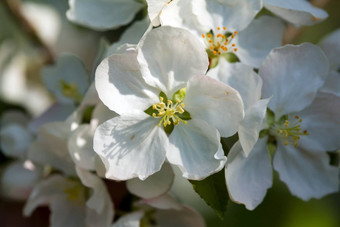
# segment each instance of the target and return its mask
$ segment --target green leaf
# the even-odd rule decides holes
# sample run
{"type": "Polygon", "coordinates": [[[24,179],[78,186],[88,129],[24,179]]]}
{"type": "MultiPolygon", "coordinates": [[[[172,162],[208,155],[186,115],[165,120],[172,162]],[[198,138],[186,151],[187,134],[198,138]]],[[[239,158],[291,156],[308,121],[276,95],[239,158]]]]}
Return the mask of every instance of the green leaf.
{"type": "Polygon", "coordinates": [[[208,177],[203,180],[199,181],[190,180],[191,185],[192,184],[195,191],[215,212],[220,219],[224,219],[223,218],[227,210],[227,204],[229,199],[228,192],[226,187],[224,169],[221,170],[221,171],[212,175],[208,177]]]}

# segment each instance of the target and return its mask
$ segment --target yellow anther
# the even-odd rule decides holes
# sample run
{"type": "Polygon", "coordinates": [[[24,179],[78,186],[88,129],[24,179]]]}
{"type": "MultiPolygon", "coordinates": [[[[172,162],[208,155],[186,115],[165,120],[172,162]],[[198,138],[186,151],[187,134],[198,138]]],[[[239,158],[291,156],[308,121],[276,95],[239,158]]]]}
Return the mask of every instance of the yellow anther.
{"type": "Polygon", "coordinates": [[[223,30],[226,30],[226,27],[223,27],[223,30]]]}
{"type": "Polygon", "coordinates": [[[186,106],[184,105],[186,104],[182,103],[179,105],[183,108],[186,106]]]}
{"type": "Polygon", "coordinates": [[[238,34],[238,31],[235,31],[234,33],[235,35],[238,34]]]}
{"type": "Polygon", "coordinates": [[[209,48],[212,50],[214,50],[214,47],[212,46],[209,48]]]}
{"type": "Polygon", "coordinates": [[[154,114],[153,112],[152,115],[155,119],[156,115],[155,112],[154,114]]]}
{"type": "Polygon", "coordinates": [[[284,124],[287,128],[289,124],[289,123],[288,119],[287,121],[286,119],[284,124]]]}
{"type": "Polygon", "coordinates": [[[213,54],[216,55],[217,55],[217,51],[213,51],[213,54]]]}
{"type": "Polygon", "coordinates": [[[172,101],[168,99],[167,102],[168,104],[172,104],[172,101]]]}
{"type": "Polygon", "coordinates": [[[183,111],[182,107],[178,106],[177,109],[177,110],[180,114],[184,113],[184,109],[183,111]]]}
{"type": "Polygon", "coordinates": [[[163,98],[163,97],[159,97],[159,99],[162,103],[164,99],[163,98]]]}
{"type": "Polygon", "coordinates": [[[217,30],[220,30],[222,28],[218,27],[217,26],[217,30]]]}
{"type": "Polygon", "coordinates": [[[236,48],[234,48],[234,50],[236,53],[238,49],[236,48]]]}
{"type": "Polygon", "coordinates": [[[157,108],[156,104],[153,104],[152,107],[152,109],[156,109],[157,108]]]}
{"type": "Polygon", "coordinates": [[[213,36],[209,33],[207,36],[210,38],[213,36]]]}
{"type": "Polygon", "coordinates": [[[206,35],[202,34],[202,38],[205,38],[205,36],[206,35]]]}
{"type": "Polygon", "coordinates": [[[233,44],[231,45],[234,47],[237,45],[233,44]]]}
{"type": "Polygon", "coordinates": [[[214,41],[210,40],[207,42],[211,43],[214,41]]]}

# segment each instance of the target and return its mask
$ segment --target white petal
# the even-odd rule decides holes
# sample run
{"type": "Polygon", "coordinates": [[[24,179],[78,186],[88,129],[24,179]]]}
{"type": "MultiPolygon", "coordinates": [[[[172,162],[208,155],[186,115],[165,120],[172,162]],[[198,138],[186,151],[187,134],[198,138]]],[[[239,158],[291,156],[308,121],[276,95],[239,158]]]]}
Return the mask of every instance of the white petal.
{"type": "Polygon", "coordinates": [[[87,170],[95,170],[95,161],[97,154],[94,152],[93,147],[93,140],[94,132],[95,128],[92,128],[91,125],[87,124],[82,124],[84,125],[79,126],[72,134],[68,140],[68,145],[69,153],[75,165],[87,170]]]}
{"type": "Polygon", "coordinates": [[[225,171],[227,186],[231,199],[235,202],[244,204],[248,210],[254,210],[263,200],[266,194],[268,188],[271,188],[273,180],[271,162],[270,156],[266,148],[267,138],[259,139],[247,158],[243,155],[242,148],[238,141],[232,148],[228,156],[228,160],[225,171]]]}
{"type": "Polygon", "coordinates": [[[321,92],[330,93],[335,95],[339,97],[340,97],[340,73],[336,71],[331,71],[327,78],[327,79],[324,85],[320,90],[321,92]]]}
{"type": "Polygon", "coordinates": [[[242,31],[236,36],[235,43],[238,49],[236,54],[240,61],[248,65],[258,68],[262,63],[271,50],[282,45],[283,36],[285,27],[283,22],[279,19],[273,17],[267,16],[262,16],[259,18],[254,20],[246,29],[242,31]]]}
{"type": "Polygon", "coordinates": [[[301,128],[303,130],[307,130],[309,134],[308,136],[300,136],[303,143],[313,145],[312,148],[319,148],[324,151],[334,151],[340,149],[340,97],[327,93],[319,93],[313,103],[301,112],[291,115],[298,115],[302,119],[301,128]]]}
{"type": "Polygon", "coordinates": [[[116,221],[112,226],[113,227],[140,227],[141,225],[141,220],[144,216],[144,212],[142,211],[136,211],[123,216],[116,221]]]}
{"type": "Polygon", "coordinates": [[[211,77],[228,85],[235,89],[239,92],[244,104],[244,109],[247,110],[250,106],[254,104],[261,98],[262,80],[260,76],[254,72],[253,68],[244,64],[240,63],[230,63],[223,58],[220,58],[219,63],[215,68],[208,70],[207,76],[211,77]]]}
{"type": "Polygon", "coordinates": [[[152,175],[145,180],[143,181],[139,180],[138,178],[129,180],[127,181],[126,185],[130,193],[131,193],[144,199],[148,199],[157,197],[167,192],[171,187],[173,183],[174,178],[174,174],[171,167],[168,163],[164,163],[160,171],[152,175]]]}
{"type": "Polygon", "coordinates": [[[26,153],[29,147],[33,141],[33,135],[27,128],[22,126],[19,124],[11,124],[4,127],[1,127],[0,132],[0,147],[3,153],[4,154],[9,157],[18,158],[22,158],[26,156],[26,153]]]}
{"type": "Polygon", "coordinates": [[[159,171],[165,159],[165,153],[168,148],[168,140],[167,136],[162,128],[158,126],[158,119],[155,119],[145,114],[146,116],[116,117],[101,124],[96,130],[94,138],[94,149],[101,157],[107,169],[106,176],[108,178],[116,180],[125,180],[137,177],[143,180],[154,173],[159,171]]]}
{"type": "Polygon", "coordinates": [[[259,133],[262,128],[262,126],[263,122],[266,117],[267,106],[270,99],[262,99],[257,102],[253,105],[245,112],[245,116],[239,127],[238,132],[240,142],[243,149],[244,155],[247,157],[253,148],[257,141],[259,137],[259,133]]]}
{"type": "Polygon", "coordinates": [[[137,44],[147,30],[150,25],[150,21],[147,17],[143,19],[135,22],[125,30],[121,37],[119,41],[112,44],[107,51],[106,56],[109,56],[115,53],[120,46],[126,43],[133,44],[137,44]]]}
{"type": "Polygon", "coordinates": [[[63,122],[54,122],[45,124],[39,128],[38,138],[32,144],[28,151],[28,156],[30,160],[37,162],[41,164],[50,165],[55,168],[63,172],[68,175],[75,175],[74,164],[69,154],[67,143],[68,139],[71,134],[71,125],[67,123],[63,122]]]}
{"type": "Polygon", "coordinates": [[[208,58],[202,42],[192,34],[186,30],[164,26],[153,30],[147,34],[138,53],[137,59],[140,64],[142,76],[150,86],[156,87],[171,97],[176,91],[184,87],[190,77],[198,75],[205,75],[208,65],[208,58]]]}
{"type": "Polygon", "coordinates": [[[287,21],[296,25],[311,25],[317,22],[319,22],[327,18],[328,14],[323,10],[315,7],[311,5],[312,4],[305,0],[263,0],[265,7],[269,10],[278,15],[287,21]]]}
{"type": "MultiPolygon", "coordinates": [[[[262,0],[226,0],[222,1],[218,0],[206,0],[206,9],[210,14],[212,18],[213,23],[215,27],[220,26],[220,27],[224,26],[228,28],[228,29],[232,31],[237,30],[242,30],[249,25],[249,24],[253,19],[258,12],[262,9],[262,0]]],[[[201,21],[205,20],[206,17],[200,17],[201,21]]]]}
{"type": "Polygon", "coordinates": [[[291,193],[304,200],[308,200],[312,198],[320,198],[324,195],[338,191],[338,182],[339,168],[329,165],[329,155],[324,151],[319,151],[311,146],[304,148],[299,145],[297,149],[290,145],[285,146],[278,140],[278,146],[274,157],[273,166],[279,173],[281,180],[286,183],[291,193]]]}
{"type": "Polygon", "coordinates": [[[33,188],[43,176],[43,172],[41,168],[28,161],[24,162],[20,161],[16,161],[8,165],[1,169],[0,188],[0,193],[1,197],[11,199],[25,201],[27,200],[33,188]]]}
{"type": "Polygon", "coordinates": [[[121,26],[129,23],[134,17],[137,12],[143,8],[143,4],[133,0],[73,0],[69,0],[69,4],[70,8],[66,13],[67,18],[72,22],[86,26],[96,30],[105,30],[117,28],[121,26]]]}
{"type": "Polygon", "coordinates": [[[75,110],[75,106],[71,104],[70,105],[66,105],[59,103],[55,103],[47,109],[43,114],[34,119],[29,123],[29,127],[32,132],[37,133],[39,129],[40,126],[49,122],[62,121],[66,120],[66,118],[70,116],[71,113],[75,110]]]}
{"type": "Polygon", "coordinates": [[[204,227],[205,223],[201,215],[197,212],[191,208],[185,206],[180,210],[160,210],[156,211],[155,216],[156,223],[160,226],[165,227],[174,227],[172,226],[181,227],[204,227]]]}
{"type": "Polygon", "coordinates": [[[190,114],[193,119],[201,119],[207,122],[217,128],[222,137],[232,136],[236,132],[241,121],[244,115],[243,104],[240,94],[233,88],[223,83],[206,76],[196,76],[189,80],[184,101],[185,108],[190,114]]]}
{"type": "Polygon", "coordinates": [[[148,15],[153,25],[154,26],[158,26],[160,25],[159,20],[159,16],[163,8],[167,5],[170,0],[146,0],[148,7],[148,15]]]}
{"type": "Polygon", "coordinates": [[[201,120],[194,119],[187,121],[187,126],[181,123],[175,127],[169,138],[170,142],[173,146],[166,153],[168,159],[170,163],[179,166],[185,178],[196,180],[200,180],[218,171],[222,168],[226,161],[220,142],[220,136],[217,130],[212,126],[201,120]]]}
{"type": "Polygon", "coordinates": [[[77,183],[61,176],[62,175],[54,175],[36,185],[29,198],[24,208],[24,215],[28,216],[32,213],[34,209],[40,205],[44,205],[48,204],[50,206],[51,214],[51,218],[50,222],[52,227],[63,227],[82,226],[86,226],[85,221],[86,213],[85,206],[79,201],[72,201],[68,200],[67,195],[64,191],[65,189],[69,189],[77,186],[77,183]]]}
{"type": "Polygon", "coordinates": [[[118,116],[118,114],[114,112],[109,109],[100,101],[95,107],[92,113],[91,125],[95,124],[92,122],[96,122],[97,126],[98,125],[104,122],[117,116],[118,116]]]}
{"type": "Polygon", "coordinates": [[[86,221],[89,226],[108,226],[111,224],[114,214],[113,207],[110,196],[104,183],[100,178],[93,174],[79,168],[76,168],[77,173],[82,183],[88,188],[92,189],[92,193],[89,199],[87,200],[86,205],[88,207],[86,221]]]}
{"type": "Polygon", "coordinates": [[[121,115],[122,114],[127,114],[131,113],[142,112],[148,108],[154,103],[159,102],[159,92],[146,84],[141,76],[136,58],[136,51],[131,49],[123,54],[115,54],[105,58],[97,68],[95,82],[99,97],[103,102],[110,109],[121,115]]]}
{"type": "Polygon", "coordinates": [[[325,37],[320,43],[320,46],[324,51],[330,62],[332,71],[333,70],[335,70],[339,69],[340,65],[340,57],[339,59],[340,51],[340,29],[338,29],[333,32],[325,37]]]}
{"type": "Polygon", "coordinates": [[[276,119],[285,114],[299,111],[303,109],[311,103],[315,97],[318,90],[324,83],[329,73],[329,64],[327,58],[318,46],[307,43],[305,43],[297,46],[287,45],[281,48],[274,49],[268,56],[259,70],[259,73],[263,80],[263,97],[266,98],[273,96],[269,104],[269,108],[274,111],[276,119]]]}
{"type": "Polygon", "coordinates": [[[42,70],[42,78],[47,88],[55,95],[59,102],[66,104],[70,104],[74,103],[74,99],[64,96],[62,92],[62,88],[61,81],[65,82],[71,85],[75,85],[79,94],[83,95],[89,86],[89,76],[81,60],[72,55],[67,54],[59,56],[59,57],[54,65],[50,66],[45,66],[42,70]]]}
{"type": "MultiPolygon", "coordinates": [[[[211,26],[207,26],[199,24],[197,17],[202,17],[201,12],[207,13],[203,7],[199,7],[200,1],[194,0],[196,1],[190,0],[173,0],[164,8],[161,15],[160,14],[160,19],[162,26],[168,26],[182,28],[188,30],[194,34],[201,38],[201,33],[205,33],[210,31],[211,26]],[[200,12],[195,12],[195,15],[193,12],[194,8],[200,12]]],[[[208,15],[209,19],[211,17],[208,15]]]]}
{"type": "Polygon", "coordinates": [[[137,204],[147,204],[154,208],[159,209],[172,209],[179,210],[181,209],[181,205],[175,198],[168,194],[163,194],[161,196],[149,199],[144,199],[138,202],[137,204]]]}

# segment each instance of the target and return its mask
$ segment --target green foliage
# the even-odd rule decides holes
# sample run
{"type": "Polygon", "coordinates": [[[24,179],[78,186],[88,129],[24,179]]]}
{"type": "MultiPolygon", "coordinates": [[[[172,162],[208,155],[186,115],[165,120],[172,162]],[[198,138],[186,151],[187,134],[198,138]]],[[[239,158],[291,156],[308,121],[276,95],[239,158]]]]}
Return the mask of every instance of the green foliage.
{"type": "Polygon", "coordinates": [[[224,169],[221,170],[221,171],[212,175],[208,177],[203,180],[199,181],[190,180],[191,185],[192,184],[195,191],[215,212],[220,219],[224,219],[223,218],[227,210],[227,206],[229,198],[228,193],[226,186],[225,179],[224,169]]]}

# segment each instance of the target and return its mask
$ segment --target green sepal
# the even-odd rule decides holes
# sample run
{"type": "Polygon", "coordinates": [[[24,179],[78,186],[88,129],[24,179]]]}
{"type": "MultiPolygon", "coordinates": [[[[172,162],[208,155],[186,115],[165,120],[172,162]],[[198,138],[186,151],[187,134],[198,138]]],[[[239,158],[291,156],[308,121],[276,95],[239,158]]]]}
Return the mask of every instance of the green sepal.
{"type": "Polygon", "coordinates": [[[269,128],[275,123],[275,116],[273,111],[271,111],[268,107],[267,109],[266,115],[267,119],[267,123],[269,128]]]}
{"type": "Polygon", "coordinates": [[[84,111],[83,113],[81,122],[87,124],[89,124],[92,118],[92,114],[95,107],[96,106],[87,106],[84,111]]]}
{"type": "Polygon", "coordinates": [[[223,219],[225,214],[227,210],[227,206],[229,198],[228,192],[226,187],[224,169],[221,170],[221,171],[210,176],[200,181],[190,180],[188,181],[192,184],[195,191],[215,212],[220,219],[223,219]]]}
{"type": "Polygon", "coordinates": [[[187,87],[183,88],[174,93],[172,100],[175,102],[177,102],[177,100],[180,100],[182,102],[184,100],[186,92],[186,88],[187,87]]]}
{"type": "Polygon", "coordinates": [[[175,114],[183,120],[191,120],[192,119],[190,113],[186,111],[185,111],[181,114],[175,114]]]}
{"type": "Polygon", "coordinates": [[[266,136],[269,136],[270,132],[269,133],[269,129],[265,129],[261,130],[259,134],[259,138],[262,138],[266,136]]]}
{"type": "Polygon", "coordinates": [[[171,134],[174,128],[174,124],[172,120],[173,119],[170,119],[171,123],[171,124],[166,126],[166,127],[163,126],[165,132],[169,135],[171,134]]]}
{"type": "Polygon", "coordinates": [[[227,61],[231,63],[240,62],[239,58],[233,53],[232,52],[228,52],[223,54],[222,55],[227,61]]]}
{"type": "Polygon", "coordinates": [[[267,147],[267,149],[272,157],[273,157],[274,154],[277,148],[277,146],[275,141],[272,141],[268,140],[267,147]]]}
{"type": "MultiPolygon", "coordinates": [[[[158,111],[153,109],[152,106],[152,104],[149,108],[144,111],[145,113],[151,116],[152,116],[153,113],[158,114],[158,111]]],[[[163,98],[163,102],[166,103],[167,103],[168,98],[167,97],[165,93],[161,91],[159,95],[159,97],[162,97],[163,98]]]]}

